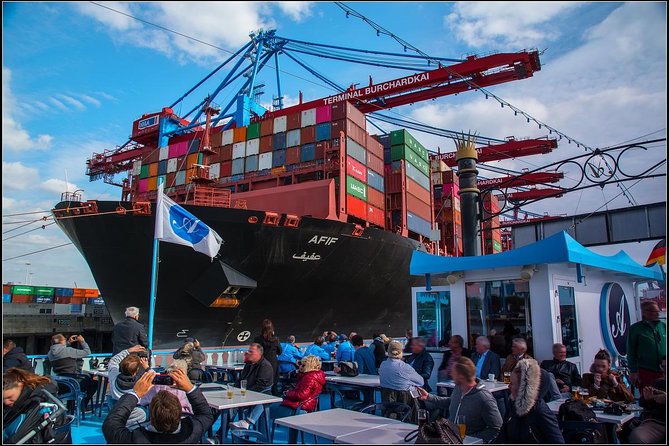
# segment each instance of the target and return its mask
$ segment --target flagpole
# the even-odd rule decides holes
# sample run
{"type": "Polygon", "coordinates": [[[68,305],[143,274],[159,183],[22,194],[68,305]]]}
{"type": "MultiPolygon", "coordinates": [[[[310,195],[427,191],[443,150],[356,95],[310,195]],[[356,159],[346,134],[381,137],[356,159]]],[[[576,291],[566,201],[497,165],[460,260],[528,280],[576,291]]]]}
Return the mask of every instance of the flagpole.
{"type": "Polygon", "coordinates": [[[156,294],[158,271],[159,241],[156,234],[156,227],[159,223],[159,214],[162,205],[163,185],[162,178],[158,177],[158,193],[156,203],[156,223],[154,226],[154,238],[153,245],[152,268],[151,279],[150,300],[149,315],[148,338],[148,349],[150,353],[153,349],[154,321],[155,316],[156,294]]]}

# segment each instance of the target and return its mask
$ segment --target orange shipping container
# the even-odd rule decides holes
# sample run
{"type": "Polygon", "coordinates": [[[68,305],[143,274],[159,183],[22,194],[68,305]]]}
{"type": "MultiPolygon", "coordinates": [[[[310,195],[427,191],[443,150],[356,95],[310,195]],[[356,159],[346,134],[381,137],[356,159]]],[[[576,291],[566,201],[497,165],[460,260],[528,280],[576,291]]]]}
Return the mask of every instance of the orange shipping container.
{"type": "Polygon", "coordinates": [[[347,194],[346,196],[347,208],[347,214],[363,219],[367,220],[367,205],[365,202],[347,194]]]}
{"type": "Polygon", "coordinates": [[[273,127],[274,119],[270,118],[264,120],[260,122],[260,133],[261,137],[270,136],[270,138],[273,134],[273,127]]]}
{"type": "Polygon", "coordinates": [[[157,181],[158,177],[151,177],[149,178],[148,179],[148,183],[147,190],[152,191],[156,190],[157,188],[157,181]]]}
{"type": "Polygon", "coordinates": [[[246,141],[246,133],[247,127],[239,127],[241,128],[236,128],[234,129],[233,142],[234,143],[246,141]]]}
{"type": "Polygon", "coordinates": [[[99,295],[99,291],[96,289],[85,289],[85,297],[98,297],[99,295]]]}
{"type": "Polygon", "coordinates": [[[367,187],[367,202],[373,206],[382,209],[385,207],[385,198],[384,194],[372,188],[367,187]]]}
{"type": "Polygon", "coordinates": [[[407,201],[407,210],[410,212],[415,214],[419,217],[429,222],[433,221],[433,217],[432,212],[430,205],[423,202],[411,194],[407,193],[406,199],[407,201]]]}
{"type": "Polygon", "coordinates": [[[198,154],[196,153],[194,153],[189,155],[188,154],[187,159],[186,168],[190,168],[191,167],[198,162],[198,154]]]}
{"type": "Polygon", "coordinates": [[[411,194],[418,199],[424,203],[428,205],[430,204],[431,200],[430,192],[424,188],[407,176],[406,179],[406,188],[407,192],[411,194]]]}
{"type": "Polygon", "coordinates": [[[86,289],[82,289],[76,288],[73,291],[73,297],[85,297],[85,295],[86,289]]]}
{"type": "Polygon", "coordinates": [[[12,302],[15,303],[31,303],[33,299],[34,295],[25,295],[13,294],[12,297],[12,302]]]}
{"type": "Polygon", "coordinates": [[[70,304],[72,298],[69,296],[55,296],[54,301],[54,303],[59,304],[70,304]]]}
{"type": "Polygon", "coordinates": [[[85,304],[87,300],[87,298],[85,297],[72,297],[70,303],[73,304],[85,304]]]}
{"type": "Polygon", "coordinates": [[[192,177],[196,175],[197,173],[197,169],[195,168],[190,168],[186,170],[186,184],[188,184],[192,182],[192,177]]]}
{"type": "Polygon", "coordinates": [[[270,136],[263,136],[260,138],[260,142],[259,153],[267,153],[272,152],[273,142],[273,138],[270,134],[270,136]]]}
{"type": "Polygon", "coordinates": [[[158,174],[158,163],[151,163],[153,164],[149,164],[149,175],[150,177],[157,176],[158,174]]]}
{"type": "Polygon", "coordinates": [[[372,224],[385,228],[385,213],[384,211],[373,206],[368,205],[367,210],[368,210],[367,219],[372,224]]]}

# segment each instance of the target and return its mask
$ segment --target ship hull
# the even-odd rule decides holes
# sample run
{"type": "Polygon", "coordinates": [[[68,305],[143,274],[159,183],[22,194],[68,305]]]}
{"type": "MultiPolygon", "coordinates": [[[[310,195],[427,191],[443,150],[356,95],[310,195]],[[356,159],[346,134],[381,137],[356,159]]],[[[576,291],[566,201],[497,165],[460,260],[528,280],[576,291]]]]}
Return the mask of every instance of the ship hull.
{"type": "MultiPolygon", "coordinates": [[[[367,338],[376,332],[400,337],[411,324],[411,287],[419,284],[409,274],[409,264],[412,252],[421,246],[418,242],[393,233],[373,228],[365,228],[361,236],[352,236],[354,225],[326,219],[302,217],[297,228],[286,226],[284,215],[276,226],[263,224],[264,212],[237,209],[191,206],[185,205],[187,209],[222,236],[224,243],[215,262],[220,261],[257,284],[236,308],[211,308],[192,289],[215,286],[209,273],[213,267],[211,259],[185,246],[160,242],[154,334],[154,349],[174,348],[182,344],[186,335],[198,338],[203,346],[214,347],[240,345],[259,334],[261,321],[266,318],[273,320],[277,335],[282,339],[294,334],[299,342],[308,342],[325,330],[347,333],[355,331],[367,338]]],[[[153,203],[151,215],[117,214],[90,214],[57,220],[59,225],[86,259],[114,322],[121,320],[126,306],[141,307],[140,322],[147,324],[148,317],[155,208],[153,203]]],[[[119,206],[119,202],[97,202],[98,213],[111,212],[119,206]]],[[[70,201],[57,204],[56,209],[77,206],[70,201]]],[[[122,203],[123,208],[132,209],[131,203],[122,203]]]]}

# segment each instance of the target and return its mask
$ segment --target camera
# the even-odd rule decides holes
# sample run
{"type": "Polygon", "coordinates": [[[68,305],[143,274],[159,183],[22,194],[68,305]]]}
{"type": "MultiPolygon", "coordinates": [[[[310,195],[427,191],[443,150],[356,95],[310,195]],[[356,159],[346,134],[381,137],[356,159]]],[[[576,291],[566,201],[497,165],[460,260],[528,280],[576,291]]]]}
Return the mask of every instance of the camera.
{"type": "Polygon", "coordinates": [[[172,385],[174,382],[172,378],[172,377],[167,374],[157,374],[153,379],[152,384],[157,385],[172,385]]]}
{"type": "Polygon", "coordinates": [[[412,398],[417,399],[420,397],[420,393],[414,388],[411,388],[410,391],[409,391],[412,398]]]}
{"type": "Polygon", "coordinates": [[[136,351],[136,355],[141,358],[148,358],[148,351],[144,350],[141,351],[137,352],[136,351]]]}

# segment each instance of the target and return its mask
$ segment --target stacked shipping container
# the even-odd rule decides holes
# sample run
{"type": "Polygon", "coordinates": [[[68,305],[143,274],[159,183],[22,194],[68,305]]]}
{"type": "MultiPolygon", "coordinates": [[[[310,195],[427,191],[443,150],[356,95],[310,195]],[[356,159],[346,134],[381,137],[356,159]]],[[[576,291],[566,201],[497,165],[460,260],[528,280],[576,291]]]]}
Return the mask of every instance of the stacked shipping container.
{"type": "Polygon", "coordinates": [[[458,256],[462,255],[462,227],[461,212],[459,194],[459,188],[456,175],[443,161],[435,160],[431,160],[431,166],[433,187],[434,207],[435,218],[441,231],[441,242],[440,249],[445,255],[458,256]]]}
{"type": "Polygon", "coordinates": [[[3,302],[8,303],[27,303],[56,304],[80,304],[103,305],[104,303],[97,289],[69,288],[61,288],[33,286],[5,284],[3,287],[3,302]]]}
{"type": "MultiPolygon", "coordinates": [[[[503,249],[499,215],[496,216],[481,223],[482,245],[482,254],[492,254],[502,252],[503,249]]],[[[488,218],[491,215],[496,215],[499,211],[499,203],[497,197],[491,193],[487,193],[482,196],[483,210],[483,214],[484,218],[488,218]]]]}

